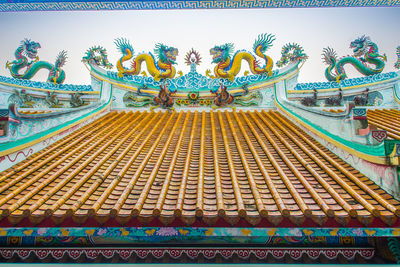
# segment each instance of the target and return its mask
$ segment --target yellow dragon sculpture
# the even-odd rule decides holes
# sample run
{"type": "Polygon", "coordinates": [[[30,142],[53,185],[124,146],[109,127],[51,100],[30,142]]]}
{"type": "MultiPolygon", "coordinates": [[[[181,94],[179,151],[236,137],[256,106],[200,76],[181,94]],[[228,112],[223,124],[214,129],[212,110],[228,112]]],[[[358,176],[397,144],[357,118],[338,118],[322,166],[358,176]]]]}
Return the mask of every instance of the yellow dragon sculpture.
{"type": "Polygon", "coordinates": [[[214,47],[210,50],[210,54],[213,56],[212,63],[217,63],[217,65],[214,69],[215,76],[211,76],[208,74],[212,71],[207,70],[206,75],[212,78],[227,78],[231,81],[233,81],[236,75],[240,72],[241,66],[241,61],[245,60],[249,63],[250,71],[254,74],[258,74],[267,73],[270,77],[272,74],[273,60],[268,56],[264,54],[272,45],[272,43],[275,39],[274,35],[270,34],[260,34],[258,38],[253,45],[253,50],[255,54],[265,60],[265,65],[261,68],[258,61],[250,52],[244,51],[237,51],[231,60],[231,55],[233,52],[233,43],[227,43],[223,45],[214,47]]]}
{"type": "Polygon", "coordinates": [[[135,57],[131,63],[131,70],[123,66],[123,62],[131,60],[134,56],[134,51],[132,46],[129,41],[123,38],[119,38],[114,41],[117,47],[123,55],[117,62],[118,77],[122,77],[125,75],[137,75],[141,73],[141,66],[144,61],[146,64],[148,73],[153,77],[155,81],[160,81],[161,79],[174,78],[176,71],[175,67],[172,66],[176,63],[176,58],[178,55],[178,49],[171,47],[166,46],[160,43],[156,44],[154,52],[159,59],[156,64],[155,57],[150,53],[146,53],[140,54],[135,57]]]}

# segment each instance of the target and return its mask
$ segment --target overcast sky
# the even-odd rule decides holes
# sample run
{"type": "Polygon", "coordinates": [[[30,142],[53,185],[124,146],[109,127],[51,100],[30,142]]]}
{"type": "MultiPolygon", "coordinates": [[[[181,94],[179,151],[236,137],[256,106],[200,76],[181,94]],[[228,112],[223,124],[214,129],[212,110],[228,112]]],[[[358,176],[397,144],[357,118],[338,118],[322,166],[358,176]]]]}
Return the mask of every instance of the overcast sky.
{"type": "MultiPolygon", "coordinates": [[[[324,74],[325,66],[321,59],[322,49],[328,46],[334,48],[339,56],[351,55],[350,42],[363,34],[370,36],[372,40],[378,44],[381,54],[387,53],[388,61],[384,72],[393,71],[396,59],[395,48],[400,45],[400,8],[315,8],[309,9],[197,10],[114,11],[36,12],[0,13],[0,52],[0,75],[10,76],[9,71],[4,67],[7,60],[14,60],[14,52],[22,39],[29,38],[40,43],[42,47],[39,51],[39,58],[53,63],[59,51],[68,50],[68,62],[64,67],[67,77],[65,83],[71,84],[90,84],[90,77],[81,60],[87,48],[94,45],[100,45],[107,49],[110,61],[114,66],[120,55],[113,42],[115,38],[122,37],[129,39],[135,49],[135,53],[153,51],[155,44],[159,42],[178,48],[179,52],[177,69],[187,73],[190,68],[184,64],[185,54],[192,48],[198,50],[202,57],[202,62],[197,71],[203,74],[207,68],[212,69],[216,66],[211,64],[210,47],[228,42],[234,43],[236,49],[252,50],[254,41],[260,33],[273,33],[276,37],[273,47],[266,52],[275,62],[279,60],[281,47],[288,42],[296,42],[303,46],[309,58],[300,74],[299,82],[326,81],[324,74]]],[[[43,70],[35,80],[45,80],[48,73],[43,70]]],[[[350,71],[351,77],[360,76],[355,72],[350,71]]],[[[351,66],[345,68],[351,71],[351,66]]]]}

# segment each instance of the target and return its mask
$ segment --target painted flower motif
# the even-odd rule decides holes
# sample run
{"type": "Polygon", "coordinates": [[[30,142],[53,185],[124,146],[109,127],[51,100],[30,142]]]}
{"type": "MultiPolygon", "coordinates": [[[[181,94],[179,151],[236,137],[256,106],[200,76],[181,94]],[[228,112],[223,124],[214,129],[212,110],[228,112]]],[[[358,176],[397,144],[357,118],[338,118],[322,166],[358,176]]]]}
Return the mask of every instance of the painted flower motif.
{"type": "Polygon", "coordinates": [[[184,104],[187,105],[191,104],[190,103],[189,100],[184,100],[184,104]]]}
{"type": "Polygon", "coordinates": [[[37,230],[37,234],[39,235],[43,235],[46,234],[46,233],[48,229],[49,228],[40,228],[37,230]]]}
{"type": "Polygon", "coordinates": [[[206,102],[202,99],[200,99],[199,102],[200,105],[204,105],[205,103],[206,102]]]}
{"type": "Polygon", "coordinates": [[[293,229],[289,230],[289,233],[294,236],[302,236],[302,234],[300,230],[299,229],[291,228],[293,229]]]}
{"type": "Polygon", "coordinates": [[[173,236],[178,235],[178,231],[174,228],[170,227],[162,227],[157,230],[156,235],[161,236],[173,236]]]}
{"type": "Polygon", "coordinates": [[[182,103],[182,101],[183,100],[180,99],[176,100],[176,104],[179,105],[183,104],[182,103]]]}
{"type": "Polygon", "coordinates": [[[199,95],[199,93],[197,92],[190,92],[188,95],[189,100],[194,101],[196,101],[198,99],[199,95]]]}
{"type": "Polygon", "coordinates": [[[353,234],[357,235],[358,236],[363,236],[364,234],[363,230],[360,229],[360,228],[356,228],[352,230],[353,234]]]}
{"type": "Polygon", "coordinates": [[[103,228],[100,228],[98,231],[98,235],[103,235],[103,234],[107,233],[107,229],[103,228]]]}
{"type": "Polygon", "coordinates": [[[206,105],[211,105],[212,104],[212,100],[208,99],[206,101],[206,105]]]}

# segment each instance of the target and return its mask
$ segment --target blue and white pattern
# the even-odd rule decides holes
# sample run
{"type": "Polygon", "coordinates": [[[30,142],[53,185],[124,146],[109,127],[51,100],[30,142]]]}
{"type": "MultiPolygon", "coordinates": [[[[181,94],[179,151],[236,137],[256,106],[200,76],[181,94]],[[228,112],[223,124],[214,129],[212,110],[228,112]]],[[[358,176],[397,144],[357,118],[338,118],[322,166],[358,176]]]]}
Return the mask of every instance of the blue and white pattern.
{"type": "Polygon", "coordinates": [[[367,116],[367,112],[365,108],[354,108],[352,109],[353,113],[353,116],[358,117],[365,117],[367,116]]]}
{"type": "Polygon", "coordinates": [[[301,83],[297,84],[294,88],[294,90],[309,90],[318,89],[316,90],[325,89],[338,88],[339,86],[343,88],[343,87],[347,87],[360,85],[372,83],[387,80],[398,77],[398,74],[395,72],[390,72],[386,73],[382,73],[374,75],[363,77],[348,79],[346,79],[340,82],[340,85],[336,82],[327,82],[305,83],[301,83]]]}
{"type": "MultiPolygon", "coordinates": [[[[240,77],[236,77],[234,81],[230,81],[227,79],[218,78],[220,79],[212,79],[196,72],[190,72],[187,74],[177,78],[173,79],[167,79],[167,83],[169,84],[168,88],[173,91],[175,90],[187,92],[196,91],[204,91],[217,90],[222,83],[229,88],[241,87],[246,84],[252,84],[260,82],[263,82],[276,77],[279,73],[279,70],[274,70],[272,76],[268,76],[267,74],[255,75],[244,76],[240,77]]],[[[134,84],[134,85],[139,86],[145,85],[151,88],[155,88],[158,90],[160,85],[164,83],[163,81],[159,82],[155,81],[152,77],[132,76],[128,76],[121,78],[118,77],[116,72],[108,71],[107,74],[112,79],[134,84]]]]}
{"type": "Polygon", "coordinates": [[[395,156],[400,156],[400,144],[396,144],[395,151],[395,156]]]}
{"type": "Polygon", "coordinates": [[[52,90],[59,91],[93,91],[92,87],[89,85],[78,85],[62,84],[58,84],[54,85],[53,83],[43,82],[34,81],[21,79],[9,78],[11,77],[0,76],[0,82],[3,83],[14,85],[18,85],[20,86],[36,88],[52,90]]]}
{"type": "Polygon", "coordinates": [[[158,1],[152,0],[118,1],[96,0],[98,1],[87,1],[77,0],[73,1],[33,0],[0,0],[0,12],[31,11],[64,11],[87,10],[135,10],[180,9],[226,9],[259,8],[304,8],[327,7],[396,7],[400,6],[400,0],[368,0],[364,1],[356,0],[343,0],[337,1],[315,0],[271,0],[267,1],[251,0],[189,0],[191,1],[175,0],[158,1]]]}
{"type": "Polygon", "coordinates": [[[7,117],[9,116],[9,110],[7,109],[0,109],[0,118],[7,117]]]}

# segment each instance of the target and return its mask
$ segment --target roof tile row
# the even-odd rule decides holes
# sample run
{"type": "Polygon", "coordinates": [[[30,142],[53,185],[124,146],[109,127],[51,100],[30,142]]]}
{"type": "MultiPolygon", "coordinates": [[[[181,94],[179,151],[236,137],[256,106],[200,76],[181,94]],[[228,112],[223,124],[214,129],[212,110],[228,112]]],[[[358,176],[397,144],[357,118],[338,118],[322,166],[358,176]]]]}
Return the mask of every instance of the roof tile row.
{"type": "Polygon", "coordinates": [[[101,224],[114,217],[123,224],[135,216],[146,222],[158,217],[165,225],[170,223],[176,218],[180,218],[186,225],[201,220],[212,225],[220,216],[233,225],[242,218],[254,225],[265,219],[277,226],[285,217],[299,225],[307,218],[322,226],[331,218],[345,226],[352,217],[367,225],[375,218],[379,218],[387,224],[392,225],[400,214],[400,207],[398,202],[363,175],[341,160],[280,114],[274,111],[252,112],[181,112],[168,113],[140,112],[112,112],[0,174],[0,213],[15,224],[27,216],[34,224],[50,217],[56,224],[71,216],[81,222],[93,217],[101,224]]]}

